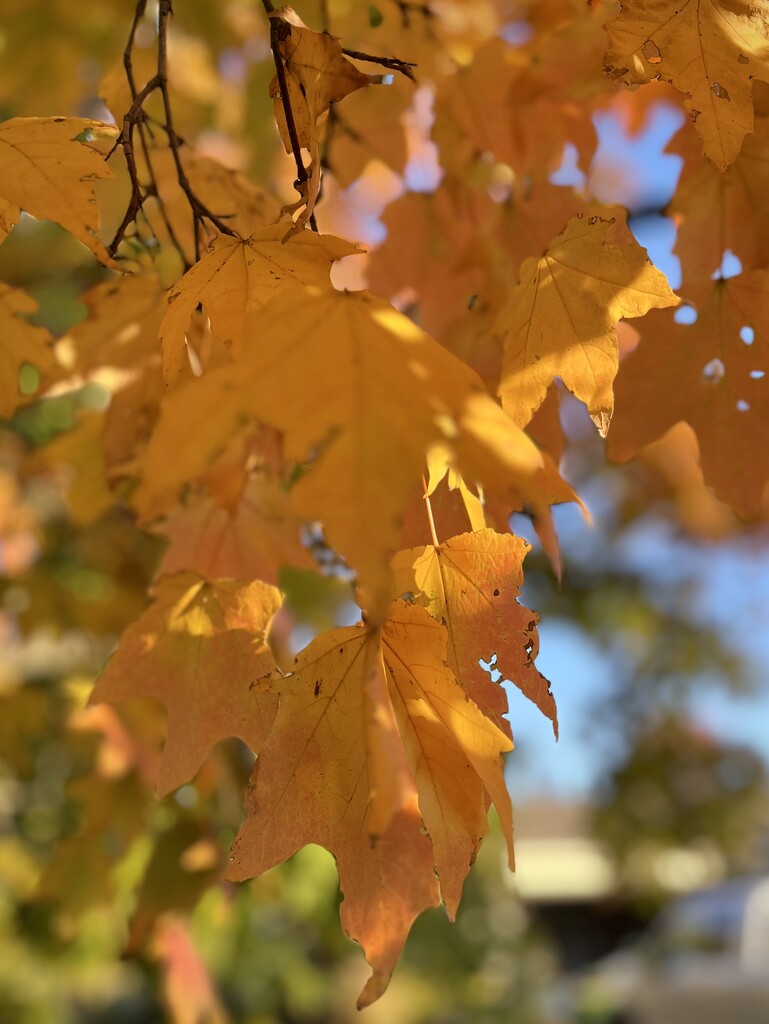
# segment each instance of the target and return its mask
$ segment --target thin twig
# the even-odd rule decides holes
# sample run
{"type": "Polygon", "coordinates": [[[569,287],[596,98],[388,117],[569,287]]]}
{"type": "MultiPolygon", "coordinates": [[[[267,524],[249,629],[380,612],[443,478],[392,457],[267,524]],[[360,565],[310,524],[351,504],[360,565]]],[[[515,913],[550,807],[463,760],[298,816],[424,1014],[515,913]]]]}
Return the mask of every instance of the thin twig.
{"type": "Polygon", "coordinates": [[[147,196],[154,196],[170,240],[181,256],[185,269],[191,265],[176,235],[164,203],[160,195],[151,157],[151,149],[144,130],[148,118],[144,110],[144,103],[153,92],[160,91],[163,103],[165,122],[159,124],[166,134],[174,162],[178,185],[184,192],[192,212],[195,250],[193,259],[198,260],[200,253],[200,231],[203,220],[207,220],[222,233],[235,237],[240,237],[202,202],[193,191],[181,160],[180,147],[185,142],[174,129],[168,84],[167,40],[168,24],[172,11],[172,0],[159,0],[158,23],[158,53],[156,74],[138,91],[136,87],[132,59],[136,32],[147,5],[147,0],[137,0],[134,18],[123,57],[123,62],[132,99],[131,107],[124,116],[121,131],[107,159],[112,155],[117,147],[121,147],[125,155],[132,190],[127,210],[107,251],[114,256],[128,228],[142,210],[147,196]],[[138,127],[149,180],[147,185],[141,184],[134,149],[134,130],[138,127]]]}
{"type": "MultiPolygon", "coordinates": [[[[139,117],[137,124],[143,156],[149,180],[148,184],[144,189],[145,196],[153,196],[157,198],[157,206],[170,240],[181,256],[183,264],[187,265],[186,256],[176,234],[164,204],[160,197],[158,185],[151,156],[151,147],[147,136],[153,137],[149,125],[150,117],[143,111],[143,116],[139,117]]],[[[135,104],[138,95],[133,68],[133,51],[135,43],[135,36],[140,22],[145,13],[147,0],[137,0],[135,14],[123,56],[124,68],[133,104],[135,104]]],[[[152,224],[145,215],[150,232],[156,237],[152,224]]],[[[128,225],[124,224],[123,233],[128,225]]]]}
{"type": "Polygon", "coordinates": [[[351,58],[356,60],[374,63],[395,71],[399,72],[414,82],[414,76],[411,69],[417,67],[416,63],[405,61],[395,58],[380,57],[361,52],[343,48],[342,53],[351,58]]]}
{"type": "Polygon", "coordinates": [[[167,64],[167,35],[168,21],[172,13],[172,0],[160,0],[158,20],[158,68],[159,86],[163,100],[165,117],[165,128],[177,173],[178,184],[184,192],[193,213],[193,223],[195,239],[195,260],[199,255],[198,239],[201,220],[208,220],[223,234],[238,238],[238,234],[209,209],[193,192],[181,160],[179,148],[184,143],[184,139],[176,133],[173,123],[168,83],[167,64]]]}

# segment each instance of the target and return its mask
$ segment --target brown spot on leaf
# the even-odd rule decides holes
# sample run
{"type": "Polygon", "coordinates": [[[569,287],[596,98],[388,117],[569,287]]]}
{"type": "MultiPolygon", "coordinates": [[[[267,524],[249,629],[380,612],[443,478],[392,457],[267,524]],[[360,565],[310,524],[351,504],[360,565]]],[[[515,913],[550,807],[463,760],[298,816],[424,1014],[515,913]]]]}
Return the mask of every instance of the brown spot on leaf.
{"type": "Polygon", "coordinates": [[[642,48],[642,52],[648,63],[653,65],[660,64],[662,61],[661,53],[658,46],[649,38],[644,44],[642,48]]]}

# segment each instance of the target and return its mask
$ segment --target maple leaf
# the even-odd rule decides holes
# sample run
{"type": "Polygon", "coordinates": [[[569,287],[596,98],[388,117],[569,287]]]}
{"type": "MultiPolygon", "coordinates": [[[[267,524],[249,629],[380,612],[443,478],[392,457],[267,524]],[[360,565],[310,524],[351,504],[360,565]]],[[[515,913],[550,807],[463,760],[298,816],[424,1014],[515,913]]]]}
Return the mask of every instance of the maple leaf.
{"type": "Polygon", "coordinates": [[[769,81],[769,0],[660,0],[623,0],[620,14],[606,26],[611,41],[605,59],[607,76],[632,84],[646,83],[656,78],[669,82],[686,95],[685,104],[703,141],[705,152],[722,171],[737,157],[744,136],[753,129],[753,112],[751,96],[753,79],[769,81]]]}
{"type": "Polygon", "coordinates": [[[90,119],[57,117],[53,118],[14,118],[0,123],[0,196],[9,203],[40,219],[55,221],[90,249],[99,260],[111,267],[116,266],[95,234],[100,224],[94,190],[95,181],[114,177],[101,155],[85,142],[75,141],[77,136],[93,132],[115,136],[115,130],[108,125],[90,119]]]}
{"type": "Polygon", "coordinates": [[[445,903],[453,916],[463,880],[487,829],[485,791],[497,805],[508,842],[512,842],[510,805],[502,774],[501,753],[511,748],[511,743],[463,692],[445,664],[446,632],[424,609],[397,601],[380,635],[361,626],[333,630],[321,635],[297,656],[295,671],[286,678],[277,672],[259,687],[281,699],[274,727],[258,758],[247,800],[249,815],[236,840],[228,876],[238,881],[262,873],[312,841],[323,845],[335,855],[344,897],[340,912],[345,930],[362,945],[374,972],[358,1003],[365,1006],[384,991],[415,915],[438,900],[436,869],[445,903]]]}
{"type": "Polygon", "coordinates": [[[344,930],[361,944],[374,972],[362,994],[359,1006],[374,1001],[385,989],[414,919],[422,910],[440,901],[433,854],[418,808],[416,792],[398,737],[394,713],[385,686],[377,636],[357,626],[324,632],[297,656],[294,673],[285,678],[278,673],[257,688],[264,696],[279,700],[279,710],[271,733],[260,753],[245,804],[249,814],[236,839],[227,878],[241,880],[258,875],[291,856],[306,843],[319,843],[334,854],[344,897],[340,910],[344,930]]]}
{"type": "MultiPolygon", "coordinates": [[[[285,65],[285,77],[294,130],[299,146],[308,150],[310,155],[308,178],[302,198],[293,208],[304,207],[296,221],[296,229],[301,230],[310,220],[320,191],[321,165],[318,126],[319,119],[328,112],[329,106],[362,87],[383,82],[383,76],[365,74],[343,55],[340,41],[327,33],[314,32],[306,26],[290,7],[269,13],[273,30],[270,37],[276,39],[278,52],[285,65]]],[[[287,153],[292,153],[294,144],[277,75],[270,84],[270,95],[273,99],[276,122],[287,153]]]]}
{"type": "Polygon", "coordinates": [[[42,376],[53,374],[55,363],[52,349],[53,339],[45,328],[30,324],[26,318],[35,313],[38,308],[37,302],[24,292],[0,282],[0,332],[2,336],[2,358],[0,362],[0,416],[10,417],[16,408],[25,400],[19,389],[19,371],[25,363],[33,364],[42,376]]]}
{"type": "Polygon", "coordinates": [[[538,646],[536,628],[537,616],[518,602],[523,577],[522,562],[530,546],[511,534],[501,535],[490,529],[456,536],[436,546],[432,545],[399,552],[393,559],[395,593],[411,592],[416,595],[433,617],[446,626],[449,638],[447,663],[465,692],[488,714],[499,728],[509,733],[509,724],[502,717],[508,710],[505,692],[479,665],[479,658],[489,661],[493,649],[495,666],[505,679],[512,681],[551,720],[557,737],[557,711],[548,681],[541,676],[534,664],[538,646]]]}
{"type": "Polygon", "coordinates": [[[284,242],[285,225],[280,223],[257,230],[246,242],[226,235],[215,239],[207,253],[169,291],[167,308],[160,327],[160,337],[163,350],[164,377],[172,382],[188,362],[185,337],[193,311],[202,303],[213,331],[236,356],[243,347],[246,316],[285,290],[300,285],[329,285],[328,275],[333,262],[361,251],[354,245],[337,238],[308,231],[296,235],[284,242]]]}
{"type": "Polygon", "coordinates": [[[587,407],[602,436],[607,432],[613,409],[612,385],[618,366],[616,323],[623,317],[640,317],[653,308],[675,305],[679,302],[662,273],[653,266],[626,226],[624,212],[609,218],[580,216],[573,218],[540,258],[527,260],[521,267],[520,281],[497,320],[494,330],[506,338],[500,391],[503,407],[516,423],[524,427],[545,398],[548,387],[557,376],[587,407]]]}
{"type": "Polygon", "coordinates": [[[555,18],[550,30],[524,47],[509,47],[501,37],[492,38],[477,49],[471,64],[465,61],[440,83],[436,93],[434,138],[441,152],[441,161],[448,174],[461,178],[472,167],[489,161],[489,156],[515,170],[521,179],[546,179],[560,164],[565,143],[574,145],[586,169],[596,147],[596,135],[585,100],[592,93],[599,93],[602,84],[598,74],[601,43],[595,31],[595,10],[583,5],[581,12],[572,11],[572,18],[560,25],[555,18]],[[548,123],[548,132],[542,132],[542,123],[548,123]]]}
{"type": "Polygon", "coordinates": [[[623,362],[617,385],[618,415],[607,440],[610,458],[623,462],[633,457],[643,445],[655,440],[681,419],[689,423],[697,434],[704,479],[738,514],[749,518],[758,512],[764,487],[769,475],[769,452],[764,445],[756,445],[756,437],[763,437],[769,427],[769,398],[766,375],[769,371],[766,349],[769,339],[769,271],[761,270],[714,282],[694,324],[678,324],[668,313],[652,313],[644,323],[640,345],[623,362]]]}
{"type": "Polygon", "coordinates": [[[476,478],[484,479],[486,462],[533,507],[544,510],[548,504],[541,477],[544,460],[532,442],[504,416],[475,375],[388,303],[369,294],[307,289],[301,296],[291,291],[252,316],[248,328],[257,337],[272,337],[272,346],[249,345],[236,366],[221,368],[169,396],[143,463],[143,483],[136,495],[137,506],[147,515],[167,490],[197,476],[247,415],[284,432],[286,458],[299,463],[312,462],[291,489],[292,506],[299,518],[322,520],[329,541],[354,567],[368,592],[370,615],[380,614],[389,606],[390,587],[387,555],[396,547],[401,518],[422,473],[427,449],[448,433],[461,465],[464,459],[476,478]],[[489,455],[497,431],[499,415],[508,427],[496,455],[489,455]],[[175,450],[173,465],[168,463],[167,451],[175,450]]]}
{"type": "Polygon", "coordinates": [[[509,293],[509,281],[524,259],[544,250],[552,238],[583,205],[570,190],[539,182],[514,188],[503,203],[496,202],[474,181],[445,178],[434,194],[406,193],[388,206],[382,219],[387,229],[387,243],[374,251],[367,264],[367,278],[372,289],[401,303],[415,290],[419,324],[480,374],[493,392],[499,383],[502,351],[502,341],[491,333],[491,326],[509,293]]]}
{"type": "Polygon", "coordinates": [[[116,503],[105,476],[105,461],[102,440],[105,416],[103,412],[86,411],[81,413],[73,429],[61,434],[50,443],[36,452],[31,464],[38,469],[55,467],[65,482],[66,502],[73,521],[82,525],[94,522],[116,503]]]}
{"type": "Polygon", "coordinates": [[[137,275],[123,277],[96,285],[83,295],[80,301],[87,307],[88,315],[65,336],[74,349],[74,364],[79,373],[88,374],[108,365],[134,371],[145,361],[159,353],[158,332],[164,309],[165,291],[153,275],[141,276],[137,275]]]}
{"type": "MultiPolygon", "coordinates": [[[[224,216],[228,227],[243,239],[279,219],[280,206],[269,193],[253,184],[240,173],[213,159],[185,149],[180,158],[189,186],[197,197],[208,209],[224,216]]],[[[191,218],[188,199],[178,182],[178,171],[172,150],[157,137],[149,151],[153,174],[157,183],[158,197],[163,204],[163,211],[148,203],[144,212],[153,234],[165,245],[179,244],[189,262],[193,265],[200,254],[216,237],[217,231],[211,224],[198,224],[198,238],[191,218]]]]}
{"type": "Polygon", "coordinates": [[[446,662],[448,637],[445,628],[423,608],[396,601],[382,631],[382,653],[391,697],[410,766],[417,786],[419,807],[433,847],[442,898],[453,920],[461,895],[463,881],[475,859],[482,839],[488,830],[485,792],[496,807],[508,851],[509,866],[513,867],[512,809],[503,776],[502,753],[512,750],[512,741],[465,691],[446,662]]]}
{"type": "MultiPolygon", "coordinates": [[[[683,277],[680,293],[696,301],[704,300],[711,287],[711,275],[719,271],[726,250],[738,257],[745,271],[759,268],[769,263],[769,115],[756,117],[753,134],[746,136],[737,159],[724,171],[719,171],[711,161],[686,159],[680,183],[667,211],[679,224],[674,252],[681,261],[683,277]]],[[[691,148],[688,128],[680,145],[673,145],[673,151],[687,157],[691,148]]]]}
{"type": "Polygon", "coordinates": [[[253,681],[270,670],[274,663],[264,638],[270,621],[280,605],[279,591],[259,581],[246,585],[224,580],[211,584],[189,573],[160,578],[154,585],[154,604],[124,633],[117,650],[96,682],[91,702],[114,702],[141,695],[161,700],[168,709],[168,733],[157,784],[161,796],[192,779],[211,748],[222,738],[237,736],[258,752],[273,722],[277,703],[259,691],[249,689],[253,681]]]}
{"type": "Polygon", "coordinates": [[[170,540],[158,574],[193,571],[211,580],[227,577],[246,580],[257,579],[277,585],[280,567],[287,565],[310,569],[316,565],[310,553],[300,540],[300,522],[290,512],[288,490],[274,477],[261,473],[246,481],[240,495],[233,504],[223,503],[213,497],[203,497],[185,506],[174,508],[157,529],[170,540]]]}

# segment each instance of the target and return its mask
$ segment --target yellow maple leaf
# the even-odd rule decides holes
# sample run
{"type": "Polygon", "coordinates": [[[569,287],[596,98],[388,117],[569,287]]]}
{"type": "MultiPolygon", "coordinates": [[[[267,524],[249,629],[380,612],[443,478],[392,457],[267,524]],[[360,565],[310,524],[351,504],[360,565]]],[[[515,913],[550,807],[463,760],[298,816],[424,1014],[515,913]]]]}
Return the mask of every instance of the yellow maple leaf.
{"type": "Polygon", "coordinates": [[[168,709],[168,732],[157,785],[162,796],[191,779],[212,747],[222,738],[237,736],[257,752],[273,724],[277,702],[250,688],[250,683],[273,668],[273,658],[264,638],[269,623],[281,604],[278,590],[259,581],[244,585],[228,579],[211,584],[190,573],[162,577],[154,586],[154,601],[148,610],[125,631],[117,650],[96,683],[91,702],[113,702],[140,696],[158,698],[168,709]],[[224,677],[227,687],[214,685],[224,677]]]}
{"type": "Polygon", "coordinates": [[[272,733],[262,748],[247,796],[248,817],[237,836],[227,877],[237,881],[253,877],[282,862],[307,843],[319,843],[334,854],[344,896],[340,911],[344,931],[361,944],[373,971],[358,1005],[372,1003],[386,988],[414,919],[423,910],[440,902],[432,849],[418,809],[416,789],[399,736],[392,704],[387,691],[377,635],[357,626],[324,632],[297,656],[294,673],[285,678],[278,672],[256,688],[280,701],[272,733]]]}
{"type": "Polygon", "coordinates": [[[53,340],[48,331],[44,328],[30,324],[26,318],[35,313],[38,307],[38,303],[23,291],[0,282],[0,334],[2,338],[0,350],[0,416],[10,417],[24,398],[19,389],[19,371],[26,362],[33,365],[40,374],[52,373],[55,365],[52,348],[53,340]]]}
{"type": "Polygon", "coordinates": [[[102,441],[106,413],[88,410],[81,412],[73,429],[61,434],[48,444],[36,451],[33,457],[33,464],[38,470],[55,468],[65,481],[66,501],[72,520],[81,525],[93,523],[115,504],[115,497],[109,489],[105,471],[105,457],[102,441]]]}
{"type": "Polygon", "coordinates": [[[443,901],[452,920],[456,914],[464,880],[488,829],[485,793],[496,806],[507,847],[510,867],[514,867],[511,801],[504,782],[502,754],[513,749],[510,737],[487,717],[459,683],[447,663],[447,630],[421,606],[395,601],[382,632],[382,653],[392,702],[418,793],[419,807],[432,843],[443,901]]]}
{"type": "Polygon", "coordinates": [[[650,308],[676,305],[678,301],[662,273],[653,266],[626,226],[624,212],[610,218],[580,216],[573,218],[540,258],[527,260],[522,264],[519,283],[496,321],[495,331],[504,337],[505,348],[500,388],[503,408],[519,426],[525,426],[545,398],[549,386],[557,376],[587,407],[602,436],[606,434],[613,410],[612,384],[618,368],[617,323],[621,318],[643,316],[650,308]]]}
{"type": "Polygon", "coordinates": [[[158,331],[165,304],[165,291],[153,275],[141,276],[126,276],[98,284],[83,295],[80,301],[87,306],[88,315],[65,335],[66,345],[71,345],[74,368],[82,374],[95,372],[107,366],[134,372],[148,359],[159,354],[158,331]]]}
{"type": "Polygon", "coordinates": [[[114,135],[116,129],[97,121],[81,118],[54,117],[50,118],[16,118],[0,123],[0,198],[40,219],[55,221],[89,248],[100,261],[112,267],[116,266],[95,233],[100,225],[94,190],[97,179],[111,179],[113,175],[100,153],[86,143],[76,141],[76,137],[87,132],[114,135]]]}
{"type": "Polygon", "coordinates": [[[605,57],[606,74],[629,84],[645,83],[657,78],[670,83],[686,95],[685,104],[703,141],[706,153],[722,171],[736,158],[745,135],[751,132],[753,124],[752,79],[769,80],[769,0],[639,0],[623,0],[620,14],[606,26],[611,43],[605,57]]]}
{"type": "Polygon", "coordinates": [[[552,722],[557,737],[557,715],[555,702],[546,680],[533,665],[538,648],[536,628],[537,616],[518,602],[523,576],[522,564],[529,547],[525,541],[510,534],[499,534],[490,529],[454,536],[437,547],[433,545],[398,552],[393,561],[395,593],[413,592],[434,618],[445,625],[448,633],[447,663],[465,692],[500,728],[509,733],[509,723],[502,716],[508,712],[506,693],[479,665],[479,659],[491,660],[495,655],[495,666],[505,679],[512,681],[552,722]]]}
{"type": "Polygon", "coordinates": [[[173,509],[157,529],[170,541],[159,570],[161,574],[183,571],[194,571],[209,579],[223,578],[258,579],[277,584],[280,567],[287,565],[309,569],[314,567],[315,563],[308,549],[300,541],[300,521],[289,512],[289,493],[276,478],[261,472],[247,481],[237,501],[230,507],[212,497],[205,497],[173,509]]]}
{"type": "Polygon", "coordinates": [[[329,235],[321,235],[308,231],[297,234],[284,242],[285,224],[278,223],[259,229],[246,241],[223,235],[214,240],[209,250],[170,290],[167,300],[168,305],[160,327],[164,372],[166,382],[174,381],[187,362],[185,337],[193,311],[201,304],[210,320],[212,330],[237,357],[242,348],[247,314],[260,308],[281,292],[298,285],[329,285],[328,274],[333,263],[347,256],[362,252],[355,245],[329,235]]]}
{"type": "Polygon", "coordinates": [[[389,304],[368,293],[309,289],[287,293],[249,317],[248,330],[257,339],[270,337],[272,345],[248,344],[237,364],[207,373],[203,378],[169,396],[143,463],[143,483],[136,495],[137,506],[148,516],[163,493],[197,476],[248,415],[284,432],[287,459],[310,465],[291,489],[292,506],[301,519],[321,519],[329,541],[354,567],[368,593],[370,614],[382,615],[391,601],[387,554],[396,548],[403,513],[423,472],[425,455],[433,443],[449,435],[461,468],[467,462],[474,478],[484,479],[487,465],[531,506],[541,510],[547,506],[542,470],[545,462],[534,444],[504,415],[476,375],[389,304]],[[505,421],[504,452],[490,453],[498,423],[491,414],[505,421]]]}
{"type": "Polygon", "coordinates": [[[344,929],[362,945],[373,972],[358,1005],[366,1005],[383,993],[415,916],[438,899],[435,871],[449,912],[455,912],[463,881],[487,828],[486,792],[497,805],[508,842],[512,843],[510,802],[503,780],[501,754],[512,748],[509,739],[468,699],[445,664],[446,632],[424,609],[396,602],[380,634],[357,626],[325,632],[297,656],[295,671],[286,678],[277,672],[260,686],[281,699],[275,726],[260,755],[248,800],[249,815],[236,840],[229,877],[239,880],[258,875],[313,841],[334,853],[344,894],[341,912],[344,929]]]}

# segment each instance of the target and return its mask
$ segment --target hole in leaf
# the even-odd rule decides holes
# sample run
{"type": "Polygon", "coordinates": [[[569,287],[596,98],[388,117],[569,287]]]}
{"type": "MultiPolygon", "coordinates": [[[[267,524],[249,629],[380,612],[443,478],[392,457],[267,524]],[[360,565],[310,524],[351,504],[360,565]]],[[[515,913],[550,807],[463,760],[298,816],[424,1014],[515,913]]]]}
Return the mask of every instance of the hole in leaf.
{"type": "Polygon", "coordinates": [[[711,87],[711,91],[719,98],[724,99],[728,101],[730,100],[730,96],[726,88],[719,83],[715,81],[711,87]]]}
{"type": "Polygon", "coordinates": [[[642,53],[649,64],[659,64],[662,60],[661,53],[658,46],[650,39],[643,44],[642,53]]]}
{"type": "Polygon", "coordinates": [[[689,305],[682,305],[675,310],[674,315],[674,319],[676,323],[684,325],[690,325],[696,322],[698,318],[697,312],[693,306],[689,305]]]}
{"type": "Polygon", "coordinates": [[[495,653],[486,661],[479,659],[478,663],[483,670],[488,673],[492,681],[496,683],[502,678],[502,673],[496,666],[498,658],[497,654],[495,653]]]}
{"type": "Polygon", "coordinates": [[[737,410],[741,412],[745,412],[750,410],[750,406],[748,402],[742,399],[737,401],[736,406],[737,410]]]}
{"type": "Polygon", "coordinates": [[[725,280],[736,276],[742,272],[742,265],[740,259],[730,250],[728,249],[723,252],[721,267],[710,276],[715,280],[720,279],[725,280]]]}
{"type": "Polygon", "coordinates": [[[714,358],[703,368],[702,373],[703,379],[710,383],[718,383],[725,377],[725,367],[722,361],[718,358],[714,358]]]}
{"type": "Polygon", "coordinates": [[[759,370],[751,370],[750,373],[750,377],[755,380],[763,379],[765,375],[765,371],[759,370]]]}
{"type": "Polygon", "coordinates": [[[755,338],[755,333],[752,327],[745,325],[740,330],[739,335],[742,341],[747,345],[752,345],[755,338]]]}
{"type": "Polygon", "coordinates": [[[559,186],[571,186],[578,189],[584,186],[586,178],[579,166],[579,152],[573,143],[567,142],[564,146],[561,164],[558,169],[550,175],[550,183],[559,186]]]}

